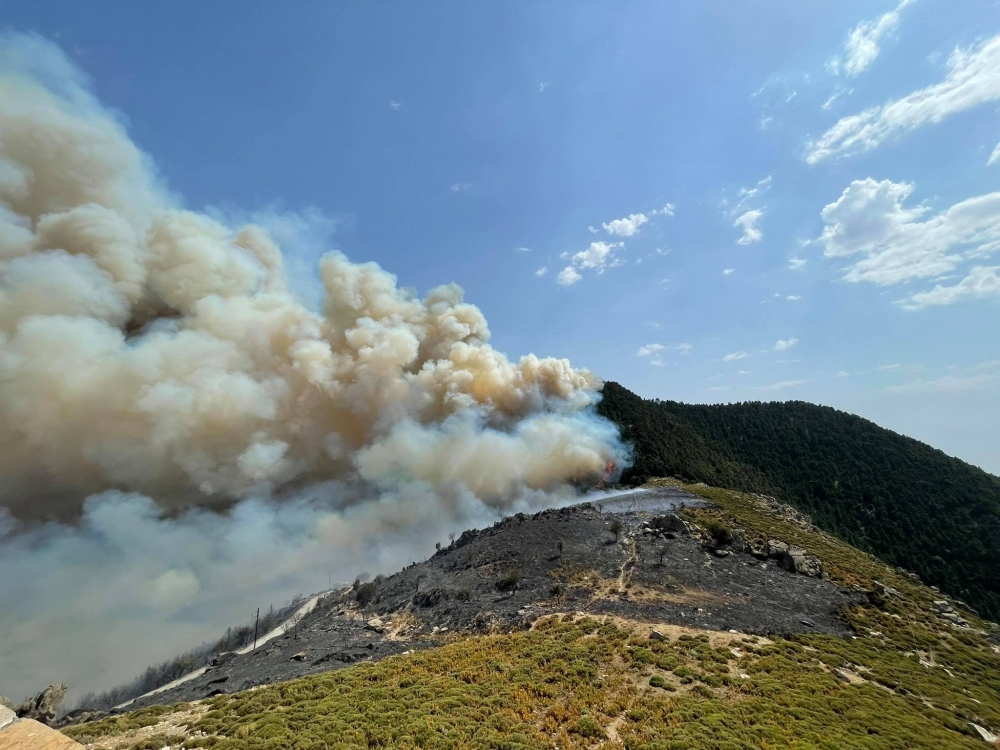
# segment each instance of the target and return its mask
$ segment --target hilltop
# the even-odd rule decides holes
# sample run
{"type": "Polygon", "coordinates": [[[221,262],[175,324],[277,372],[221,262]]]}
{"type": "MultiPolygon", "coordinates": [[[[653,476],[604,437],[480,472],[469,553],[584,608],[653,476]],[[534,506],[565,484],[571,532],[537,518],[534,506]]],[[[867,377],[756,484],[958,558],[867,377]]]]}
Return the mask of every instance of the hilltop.
{"type": "Polygon", "coordinates": [[[892,564],[917,572],[926,581],[968,602],[985,616],[1000,620],[1000,479],[928,445],[883,428],[863,418],[827,407],[801,402],[771,403],[751,402],[720,405],[692,405],[669,401],[643,399],[615,382],[606,382],[598,412],[619,425],[623,438],[634,445],[635,461],[621,479],[627,484],[639,484],[654,476],[674,476],[732,489],[770,494],[808,514],[819,527],[892,564]]]}
{"type": "Polygon", "coordinates": [[[196,681],[138,702],[139,710],[65,728],[65,732],[93,748],[371,748],[613,748],[976,747],[1000,728],[1000,655],[995,626],[929,588],[911,573],[890,567],[813,526],[805,515],[768,497],[658,479],[643,493],[504,519],[490,528],[464,533],[427,560],[390,576],[329,593],[293,630],[254,653],[224,658],[196,681]]]}

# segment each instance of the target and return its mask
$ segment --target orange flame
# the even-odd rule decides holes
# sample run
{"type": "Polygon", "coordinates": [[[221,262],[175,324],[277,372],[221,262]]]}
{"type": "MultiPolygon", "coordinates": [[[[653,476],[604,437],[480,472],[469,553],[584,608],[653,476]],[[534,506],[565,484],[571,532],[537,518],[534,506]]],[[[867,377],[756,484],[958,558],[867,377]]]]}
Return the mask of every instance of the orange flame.
{"type": "Polygon", "coordinates": [[[609,480],[613,473],[615,468],[615,463],[612,461],[608,461],[604,474],[595,486],[595,489],[605,489],[609,480]]]}

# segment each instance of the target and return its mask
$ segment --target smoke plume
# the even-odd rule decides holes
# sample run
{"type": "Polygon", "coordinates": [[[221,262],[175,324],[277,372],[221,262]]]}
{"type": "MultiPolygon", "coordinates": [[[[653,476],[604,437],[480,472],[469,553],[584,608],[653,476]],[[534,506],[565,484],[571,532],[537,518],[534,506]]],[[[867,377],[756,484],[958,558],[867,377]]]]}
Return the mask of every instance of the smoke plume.
{"type": "Polygon", "coordinates": [[[386,570],[423,556],[446,531],[495,520],[497,514],[567,500],[573,483],[600,476],[610,461],[620,466],[626,457],[612,425],[592,415],[601,381],[561,359],[525,356],[515,363],[491,347],[488,323],[454,283],[434,288],[422,297],[398,287],[395,277],[373,263],[355,263],[332,251],[318,262],[321,299],[313,306],[291,291],[282,248],[261,224],[232,225],[218,212],[187,211],[128,136],[121,118],[95,101],[83,76],[54,46],[33,36],[0,37],[0,507],[0,690],[19,696],[51,680],[66,679],[76,691],[104,688],[247,617],[252,606],[324,587],[329,572],[342,581],[363,569],[386,570]]]}

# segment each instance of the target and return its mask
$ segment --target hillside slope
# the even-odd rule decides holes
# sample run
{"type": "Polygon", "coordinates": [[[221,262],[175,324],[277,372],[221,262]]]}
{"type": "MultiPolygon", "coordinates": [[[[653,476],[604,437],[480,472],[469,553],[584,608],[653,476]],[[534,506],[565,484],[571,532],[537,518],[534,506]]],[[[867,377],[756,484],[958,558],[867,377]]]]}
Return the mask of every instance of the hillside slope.
{"type": "Polygon", "coordinates": [[[705,750],[772,750],[777,747],[894,750],[901,748],[976,748],[1000,730],[1000,654],[995,629],[909,577],[816,529],[768,498],[661,480],[655,486],[681,492],[686,522],[631,503],[622,511],[586,505],[506,519],[489,529],[464,535],[425,562],[330,597],[305,621],[299,637],[289,634],[265,650],[220,665],[198,691],[170,706],[152,706],[63,729],[92,750],[159,750],[166,748],[238,750],[405,748],[705,750]],[[773,548],[793,544],[821,561],[823,576],[786,570],[773,548]],[[247,678],[273,676],[277,667],[306,676],[242,691],[247,678]]]}
{"type": "Polygon", "coordinates": [[[619,425],[625,439],[635,445],[635,463],[622,477],[625,483],[640,484],[650,477],[672,475],[727,488],[772,494],[806,512],[822,528],[891,563],[919,573],[923,579],[964,600],[992,619],[1000,619],[1000,479],[920,442],[885,429],[865,419],[827,407],[802,402],[695,405],[643,399],[615,382],[605,384],[599,412],[619,425]]]}

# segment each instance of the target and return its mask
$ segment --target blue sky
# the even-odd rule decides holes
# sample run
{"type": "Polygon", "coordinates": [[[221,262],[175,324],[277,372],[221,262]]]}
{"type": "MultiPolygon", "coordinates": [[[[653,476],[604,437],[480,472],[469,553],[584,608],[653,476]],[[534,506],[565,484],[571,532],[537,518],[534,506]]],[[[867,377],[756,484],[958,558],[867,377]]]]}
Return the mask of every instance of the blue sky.
{"type": "Polygon", "coordinates": [[[1000,279],[1000,150],[1000,49],[1000,4],[993,2],[844,2],[277,4],[240,2],[91,5],[14,0],[0,10],[0,25],[52,38],[92,79],[96,96],[127,119],[131,136],[155,161],[168,184],[191,208],[269,216],[299,268],[302,294],[310,294],[309,270],[322,251],[335,247],[357,261],[374,260],[420,291],[454,280],[489,319],[495,345],[504,352],[564,356],[646,396],[696,402],[803,399],[855,412],[1000,474],[1000,279]]]}

